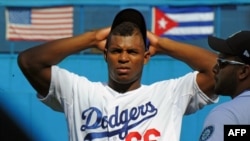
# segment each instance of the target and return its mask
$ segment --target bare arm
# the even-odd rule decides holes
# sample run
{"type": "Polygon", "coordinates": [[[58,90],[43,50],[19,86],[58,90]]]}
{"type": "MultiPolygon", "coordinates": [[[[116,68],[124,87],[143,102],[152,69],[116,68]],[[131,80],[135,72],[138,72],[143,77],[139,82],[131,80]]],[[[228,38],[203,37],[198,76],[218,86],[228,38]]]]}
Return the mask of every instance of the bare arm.
{"type": "Polygon", "coordinates": [[[213,88],[214,90],[214,85],[215,81],[214,81],[212,69],[216,63],[216,59],[217,55],[214,53],[200,47],[199,47],[192,45],[174,41],[167,38],[162,38],[157,36],[150,32],[148,32],[147,35],[151,45],[149,50],[152,55],[156,54],[157,53],[163,53],[182,61],[186,63],[192,68],[195,70],[199,71],[199,73],[197,77],[197,82],[201,90],[208,96],[212,98],[214,95],[213,88]]]}
{"type": "Polygon", "coordinates": [[[105,41],[106,43],[106,38],[111,28],[106,28],[98,30],[87,32],[78,36],[62,39],[52,41],[26,50],[22,52],[18,55],[18,64],[23,73],[27,79],[36,91],[41,95],[46,96],[48,92],[50,84],[51,78],[51,66],[57,64],[61,61],[66,57],[70,55],[86,49],[92,46],[96,46],[100,49],[104,49],[105,41]]]}

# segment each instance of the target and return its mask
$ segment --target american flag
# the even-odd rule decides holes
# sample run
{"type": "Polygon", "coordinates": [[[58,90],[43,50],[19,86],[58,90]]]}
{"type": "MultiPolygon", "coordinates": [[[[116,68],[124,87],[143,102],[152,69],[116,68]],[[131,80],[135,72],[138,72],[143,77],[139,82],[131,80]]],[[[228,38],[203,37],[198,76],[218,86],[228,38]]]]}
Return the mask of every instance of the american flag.
{"type": "Polygon", "coordinates": [[[44,41],[53,40],[61,38],[70,37],[73,35],[73,7],[69,6],[65,6],[63,7],[56,7],[36,8],[32,8],[16,7],[6,8],[6,36],[7,40],[23,40],[40,41],[44,41]]]}
{"type": "Polygon", "coordinates": [[[152,32],[160,36],[165,36],[172,39],[181,40],[197,39],[206,37],[209,35],[213,34],[214,30],[214,13],[213,8],[204,6],[190,7],[173,7],[162,6],[158,7],[153,7],[152,10],[152,32]]]}

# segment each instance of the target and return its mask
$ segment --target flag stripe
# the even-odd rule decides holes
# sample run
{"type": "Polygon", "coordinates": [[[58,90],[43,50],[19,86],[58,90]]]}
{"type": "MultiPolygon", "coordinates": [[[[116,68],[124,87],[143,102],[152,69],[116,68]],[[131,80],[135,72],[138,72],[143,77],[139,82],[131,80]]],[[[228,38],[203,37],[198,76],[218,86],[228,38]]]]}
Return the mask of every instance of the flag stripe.
{"type": "Polygon", "coordinates": [[[44,35],[47,34],[45,35],[58,34],[72,34],[72,30],[70,29],[64,29],[63,31],[61,30],[55,30],[57,31],[51,30],[53,31],[49,30],[34,30],[20,29],[12,29],[12,27],[9,31],[9,33],[13,33],[14,34],[16,32],[21,33],[19,32],[23,32],[23,34],[35,35],[37,35],[33,33],[35,32],[39,32],[39,33],[44,35]]]}
{"type": "Polygon", "coordinates": [[[36,35],[31,35],[33,36],[28,35],[24,35],[20,36],[16,34],[12,35],[14,36],[9,37],[9,40],[21,40],[21,39],[29,41],[35,41],[33,40],[40,41],[49,40],[53,40],[61,38],[66,38],[69,36],[67,35],[61,35],[63,34],[50,36],[36,35]]]}
{"type": "Polygon", "coordinates": [[[158,6],[157,8],[165,13],[184,13],[182,14],[189,13],[197,13],[195,12],[199,13],[210,12],[212,11],[211,7],[203,6],[197,6],[191,7],[193,6],[183,7],[170,7],[162,6],[158,6]]]}
{"type": "Polygon", "coordinates": [[[6,14],[7,35],[7,39],[12,40],[52,40],[61,38],[70,37],[73,35],[73,7],[54,7],[50,8],[35,8],[31,9],[27,8],[7,9],[6,14]],[[23,15],[21,17],[17,15],[14,15],[18,13],[23,15]]]}
{"type": "Polygon", "coordinates": [[[214,14],[211,10],[210,12],[200,13],[186,13],[182,14],[182,13],[175,14],[171,13],[167,13],[166,16],[168,16],[172,19],[178,22],[182,22],[197,21],[201,22],[204,21],[210,21],[214,19],[214,14]]]}
{"type": "Polygon", "coordinates": [[[207,21],[209,22],[182,22],[178,24],[180,27],[193,26],[209,26],[213,25],[213,22],[209,21],[211,22],[207,21]]]}
{"type": "Polygon", "coordinates": [[[11,28],[16,29],[14,28],[19,29],[23,29],[30,30],[28,29],[32,30],[35,29],[50,30],[54,29],[55,30],[71,29],[73,28],[73,25],[71,24],[59,24],[61,25],[54,24],[56,25],[52,24],[46,26],[42,25],[31,25],[33,26],[24,25],[12,24],[8,27],[11,29],[11,28]]]}
{"type": "Polygon", "coordinates": [[[45,23],[45,25],[48,24],[69,24],[69,25],[73,23],[73,21],[69,20],[65,19],[67,20],[63,19],[52,19],[54,20],[46,19],[42,19],[36,20],[37,19],[33,20],[32,19],[32,24],[44,25],[45,23]]]}
{"type": "Polygon", "coordinates": [[[191,34],[195,35],[195,34],[197,35],[202,34],[207,35],[211,34],[212,31],[213,33],[213,27],[209,26],[204,26],[200,27],[185,27],[173,28],[167,31],[168,32],[163,34],[174,35],[190,35],[188,34],[193,35],[191,34]]]}
{"type": "Polygon", "coordinates": [[[192,34],[186,35],[175,35],[169,34],[171,35],[162,35],[164,36],[171,39],[176,40],[191,40],[205,38],[209,35],[211,34],[198,34],[200,35],[196,34],[198,35],[193,34],[191,35],[192,34]]]}

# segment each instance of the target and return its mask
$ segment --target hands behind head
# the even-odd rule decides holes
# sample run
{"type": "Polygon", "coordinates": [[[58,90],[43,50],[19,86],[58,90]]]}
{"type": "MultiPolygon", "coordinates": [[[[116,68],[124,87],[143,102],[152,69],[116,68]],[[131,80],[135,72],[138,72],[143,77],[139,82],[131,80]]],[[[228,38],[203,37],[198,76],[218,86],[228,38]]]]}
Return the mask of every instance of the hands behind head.
{"type": "Polygon", "coordinates": [[[147,37],[149,41],[149,51],[151,56],[153,56],[157,54],[158,53],[160,53],[164,51],[160,48],[159,41],[160,37],[149,31],[147,31],[147,37]]]}
{"type": "MultiPolygon", "coordinates": [[[[105,27],[107,28],[103,28],[95,31],[96,32],[95,36],[95,40],[97,48],[103,51],[105,48],[106,43],[107,39],[108,36],[111,29],[111,27],[105,27]]],[[[159,42],[158,44],[160,37],[149,31],[147,31],[147,37],[149,41],[150,45],[149,43],[149,51],[151,56],[153,56],[157,54],[158,53],[159,53],[163,52],[161,48],[160,50],[159,42]]]]}
{"type": "Polygon", "coordinates": [[[110,27],[106,27],[108,28],[104,28],[94,31],[96,32],[95,37],[95,42],[97,43],[95,43],[98,49],[102,50],[102,52],[105,48],[106,43],[107,39],[108,36],[111,29],[110,27]]]}

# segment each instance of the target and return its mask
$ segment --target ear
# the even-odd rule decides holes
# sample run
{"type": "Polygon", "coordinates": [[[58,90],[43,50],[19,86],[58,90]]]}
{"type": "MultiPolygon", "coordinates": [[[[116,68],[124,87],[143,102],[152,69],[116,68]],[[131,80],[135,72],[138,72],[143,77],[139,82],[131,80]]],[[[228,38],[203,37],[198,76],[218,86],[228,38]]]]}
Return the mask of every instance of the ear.
{"type": "Polygon", "coordinates": [[[248,77],[250,77],[250,65],[245,65],[241,68],[243,69],[240,69],[239,75],[239,79],[244,79],[248,77]]]}
{"type": "Polygon", "coordinates": [[[144,55],[144,65],[147,64],[150,59],[150,54],[149,50],[145,52],[144,55]]]}
{"type": "Polygon", "coordinates": [[[104,48],[104,49],[103,53],[105,61],[107,62],[107,48],[104,48]]]}

